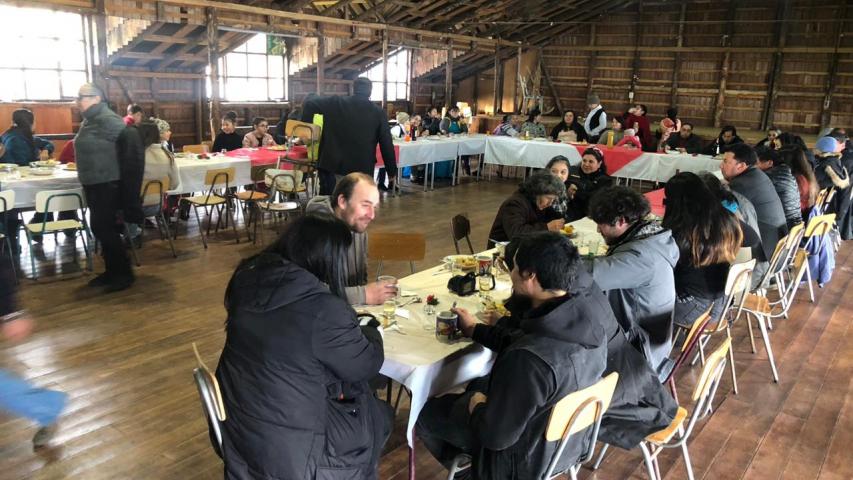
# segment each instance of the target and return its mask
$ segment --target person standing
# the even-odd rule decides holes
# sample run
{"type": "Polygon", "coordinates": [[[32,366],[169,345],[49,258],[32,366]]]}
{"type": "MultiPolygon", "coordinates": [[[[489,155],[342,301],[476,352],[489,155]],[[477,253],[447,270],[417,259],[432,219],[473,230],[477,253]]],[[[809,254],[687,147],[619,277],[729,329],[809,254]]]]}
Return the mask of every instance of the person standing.
{"type": "Polygon", "coordinates": [[[121,186],[121,173],[118,144],[119,138],[127,127],[119,116],[108,108],[101,90],[93,84],[83,84],[78,92],[77,103],[83,117],[83,121],[75,138],[75,156],[77,160],[79,181],[83,186],[90,214],[92,231],[102,248],[106,272],[89,281],[89,287],[104,287],[105,293],[123,290],[130,287],[134,281],[132,269],[121,239],[115,227],[117,215],[122,203],[121,186]]]}
{"type": "Polygon", "coordinates": [[[588,138],[589,143],[593,144],[598,143],[600,135],[607,127],[607,116],[603,107],[600,103],[600,99],[597,94],[592,94],[587,97],[587,103],[589,110],[584,122],[584,129],[588,138]]]}
{"type": "Polygon", "coordinates": [[[331,194],[339,177],[355,172],[361,172],[373,176],[376,163],[376,148],[378,144],[389,180],[389,188],[393,190],[397,172],[396,157],[385,112],[371,101],[372,82],[363,76],[353,81],[353,95],[319,97],[306,101],[302,114],[302,121],[311,123],[315,114],[322,114],[324,118],[324,128],[320,144],[318,171],[320,179],[320,195],[331,194]]]}

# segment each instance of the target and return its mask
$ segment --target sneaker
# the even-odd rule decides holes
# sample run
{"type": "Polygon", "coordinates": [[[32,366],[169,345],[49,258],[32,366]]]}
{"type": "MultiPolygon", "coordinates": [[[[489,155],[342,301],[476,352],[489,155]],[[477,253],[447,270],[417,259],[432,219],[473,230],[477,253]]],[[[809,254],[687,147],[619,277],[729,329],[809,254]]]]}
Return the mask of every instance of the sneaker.
{"type": "Polygon", "coordinates": [[[102,291],[105,294],[117,292],[125,290],[131,287],[135,281],[135,279],[132,275],[114,279],[107,284],[102,291]]]}
{"type": "Polygon", "coordinates": [[[88,287],[104,287],[110,284],[110,280],[107,274],[104,273],[97,276],[88,282],[88,287]]]}
{"type": "Polygon", "coordinates": [[[53,424],[41,427],[37,431],[32,439],[33,447],[37,449],[47,447],[55,436],[58,430],[58,422],[54,422],[53,424]]]}

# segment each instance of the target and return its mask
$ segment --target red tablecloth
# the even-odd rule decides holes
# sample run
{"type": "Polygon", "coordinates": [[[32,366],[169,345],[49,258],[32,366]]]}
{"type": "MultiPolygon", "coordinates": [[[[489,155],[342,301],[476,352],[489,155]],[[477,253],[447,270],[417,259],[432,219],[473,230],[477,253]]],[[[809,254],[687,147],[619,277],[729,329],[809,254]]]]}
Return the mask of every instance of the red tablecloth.
{"type": "Polygon", "coordinates": [[[290,152],[271,150],[265,147],[256,149],[251,149],[243,148],[230,151],[226,153],[227,156],[234,157],[247,157],[250,159],[252,166],[269,165],[273,165],[277,163],[279,157],[288,154],[288,158],[295,159],[307,159],[307,148],[304,146],[292,146],[290,152]]]}
{"type": "MultiPolygon", "coordinates": [[[[605,163],[607,167],[607,173],[611,175],[618,171],[626,165],[640,156],[643,152],[638,149],[633,149],[622,147],[616,147],[608,148],[602,145],[596,145],[604,154],[605,163]]],[[[575,145],[578,151],[581,155],[591,145],[575,145]]]]}
{"type": "Polygon", "coordinates": [[[665,207],[663,203],[664,197],[664,188],[659,189],[648,192],[644,195],[650,203],[652,213],[659,216],[663,216],[665,212],[665,207]]]}
{"type": "MultiPolygon", "coordinates": [[[[384,161],[378,144],[375,151],[376,161],[376,168],[384,168],[384,161]]],[[[399,165],[400,145],[394,145],[394,152],[396,161],[399,165]]]]}

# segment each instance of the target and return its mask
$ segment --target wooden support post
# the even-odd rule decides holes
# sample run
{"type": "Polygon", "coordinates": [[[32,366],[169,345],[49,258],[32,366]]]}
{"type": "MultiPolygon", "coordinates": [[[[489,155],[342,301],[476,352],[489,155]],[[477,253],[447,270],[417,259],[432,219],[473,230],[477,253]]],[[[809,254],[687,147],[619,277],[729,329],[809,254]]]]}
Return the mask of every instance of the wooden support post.
{"type": "MultiPolygon", "coordinates": [[[[672,72],[670,99],[670,105],[673,107],[677,107],[678,88],[678,82],[680,70],[680,63],[681,57],[680,50],[675,52],[674,57],[674,62],[672,72]]],[[[681,6],[678,29],[677,42],[679,49],[683,46],[684,24],[686,16],[687,3],[683,2],[681,6]]]]}
{"type": "Polygon", "coordinates": [[[382,31],[382,62],[383,66],[382,73],[382,108],[387,114],[388,88],[387,82],[388,76],[388,36],[386,31],[382,31]]]}
{"type": "Polygon", "coordinates": [[[841,8],[840,14],[837,18],[842,19],[837,23],[835,50],[831,58],[829,67],[821,113],[820,124],[820,128],[823,129],[831,126],[832,101],[837,85],[837,75],[839,59],[839,55],[838,50],[841,44],[847,21],[848,5],[845,3],[841,8]]]}
{"type": "Polygon", "coordinates": [[[409,79],[409,86],[411,105],[411,109],[412,115],[417,114],[417,102],[416,104],[417,96],[417,78],[414,74],[414,66],[415,62],[414,57],[416,50],[409,48],[409,61],[408,65],[409,79]]]}
{"type": "MultiPolygon", "coordinates": [[[[587,96],[591,95],[594,91],[594,72],[596,68],[597,60],[597,52],[594,50],[590,50],[589,54],[587,80],[587,96]]],[[[594,47],[596,44],[596,24],[592,24],[590,34],[590,47],[594,47]]]]}
{"type": "Polygon", "coordinates": [[[318,59],[317,63],[316,90],[317,95],[323,95],[323,90],[322,88],[325,70],[325,40],[323,36],[321,30],[321,34],[318,38],[318,59]]]}
{"type": "Polygon", "coordinates": [[[779,90],[779,79],[783,64],[783,55],[782,50],[785,46],[787,30],[787,22],[785,21],[790,10],[791,0],[783,0],[781,7],[777,9],[776,26],[776,37],[778,50],[773,54],[773,59],[770,80],[768,84],[766,99],[761,120],[761,128],[767,130],[773,123],[774,112],[779,90]]]}
{"type": "Polygon", "coordinates": [[[638,7],[636,27],[634,43],[634,55],[632,65],[632,71],[628,96],[628,102],[629,106],[635,102],[634,98],[637,85],[639,79],[640,55],[640,43],[642,36],[642,26],[644,23],[642,18],[643,12],[643,4],[642,0],[638,0],[638,7]]]}
{"type": "Polygon", "coordinates": [[[108,87],[108,78],[107,73],[109,69],[108,50],[106,34],[106,23],[105,0],[96,0],[96,6],[97,12],[94,17],[98,60],[99,65],[94,74],[94,82],[101,88],[105,95],[109,96],[108,87]]]}
{"type": "Polygon", "coordinates": [[[211,87],[209,109],[209,119],[211,139],[215,136],[216,128],[220,118],[220,106],[221,100],[219,88],[219,47],[218,20],[216,10],[210,7],[206,9],[207,25],[207,39],[208,65],[210,72],[211,87]]]}
{"type": "Polygon", "coordinates": [[[493,115],[496,115],[500,108],[499,99],[499,93],[498,89],[499,79],[499,63],[500,65],[499,56],[499,48],[501,48],[497,45],[495,46],[494,65],[493,92],[493,109],[492,111],[493,115]]]}
{"type": "Polygon", "coordinates": [[[731,52],[730,47],[732,43],[732,36],[734,33],[734,26],[733,22],[736,12],[737,0],[730,0],[727,11],[725,32],[722,41],[722,46],[725,50],[720,65],[720,75],[718,85],[717,95],[714,112],[714,127],[720,128],[722,125],[722,117],[725,105],[725,93],[731,60],[731,52]]]}
{"type": "Polygon", "coordinates": [[[195,86],[196,94],[195,116],[196,132],[195,142],[199,145],[203,140],[203,111],[204,89],[204,79],[199,79],[193,82],[195,86]]]}
{"type": "Polygon", "coordinates": [[[560,115],[563,115],[564,111],[562,105],[558,92],[553,83],[546,64],[544,57],[544,51],[541,46],[539,49],[539,64],[542,70],[546,83],[554,98],[555,105],[560,115]]]}
{"type": "Polygon", "coordinates": [[[471,104],[472,111],[472,115],[477,115],[478,111],[478,106],[479,86],[478,88],[479,80],[479,74],[475,73],[473,76],[473,98],[471,104]]]}
{"type": "Polygon", "coordinates": [[[522,108],[523,95],[521,85],[521,76],[522,54],[522,47],[519,45],[517,53],[517,62],[516,77],[514,97],[514,112],[521,112],[522,108]]]}
{"type": "Polygon", "coordinates": [[[449,112],[452,104],[452,84],[453,62],[453,42],[451,38],[447,52],[447,59],[445,67],[446,72],[445,85],[445,106],[449,112]]]}

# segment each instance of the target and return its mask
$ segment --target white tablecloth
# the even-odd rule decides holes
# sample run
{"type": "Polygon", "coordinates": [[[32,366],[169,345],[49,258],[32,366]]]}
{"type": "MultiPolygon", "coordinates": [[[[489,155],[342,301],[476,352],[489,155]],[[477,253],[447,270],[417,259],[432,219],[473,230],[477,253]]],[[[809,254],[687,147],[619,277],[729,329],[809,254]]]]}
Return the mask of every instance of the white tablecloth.
{"type": "MultiPolygon", "coordinates": [[[[13,179],[6,175],[0,174],[0,190],[14,190],[16,195],[15,202],[15,208],[30,208],[34,206],[36,193],[40,191],[72,189],[80,187],[76,171],[67,171],[64,167],[56,169],[53,175],[47,176],[30,175],[28,167],[22,167],[18,169],[21,174],[21,179],[13,179]]],[[[237,158],[218,156],[207,160],[200,160],[181,158],[177,158],[176,162],[181,180],[181,184],[174,189],[171,193],[186,193],[199,192],[205,189],[204,183],[206,171],[211,169],[235,167],[235,177],[231,182],[231,186],[239,186],[251,183],[250,169],[250,161],[246,158],[237,158]]]]}
{"type": "Polygon", "coordinates": [[[456,160],[458,153],[458,143],[448,138],[443,138],[432,140],[424,138],[420,138],[414,142],[394,141],[395,146],[399,147],[398,167],[406,167],[431,164],[439,161],[456,160]]]}
{"type": "Polygon", "coordinates": [[[578,165],[581,161],[581,156],[576,147],[572,145],[547,141],[531,140],[522,140],[515,138],[503,136],[489,136],[485,142],[485,163],[510,166],[519,166],[539,168],[544,168],[550,159],[559,154],[568,158],[571,165],[578,165]]]}
{"type": "Polygon", "coordinates": [[[708,171],[712,173],[719,172],[720,160],[709,156],[701,155],[654,153],[646,152],[617,171],[611,173],[612,176],[626,178],[662,182],[666,182],[679,171],[698,173],[704,171],[708,171]]]}

